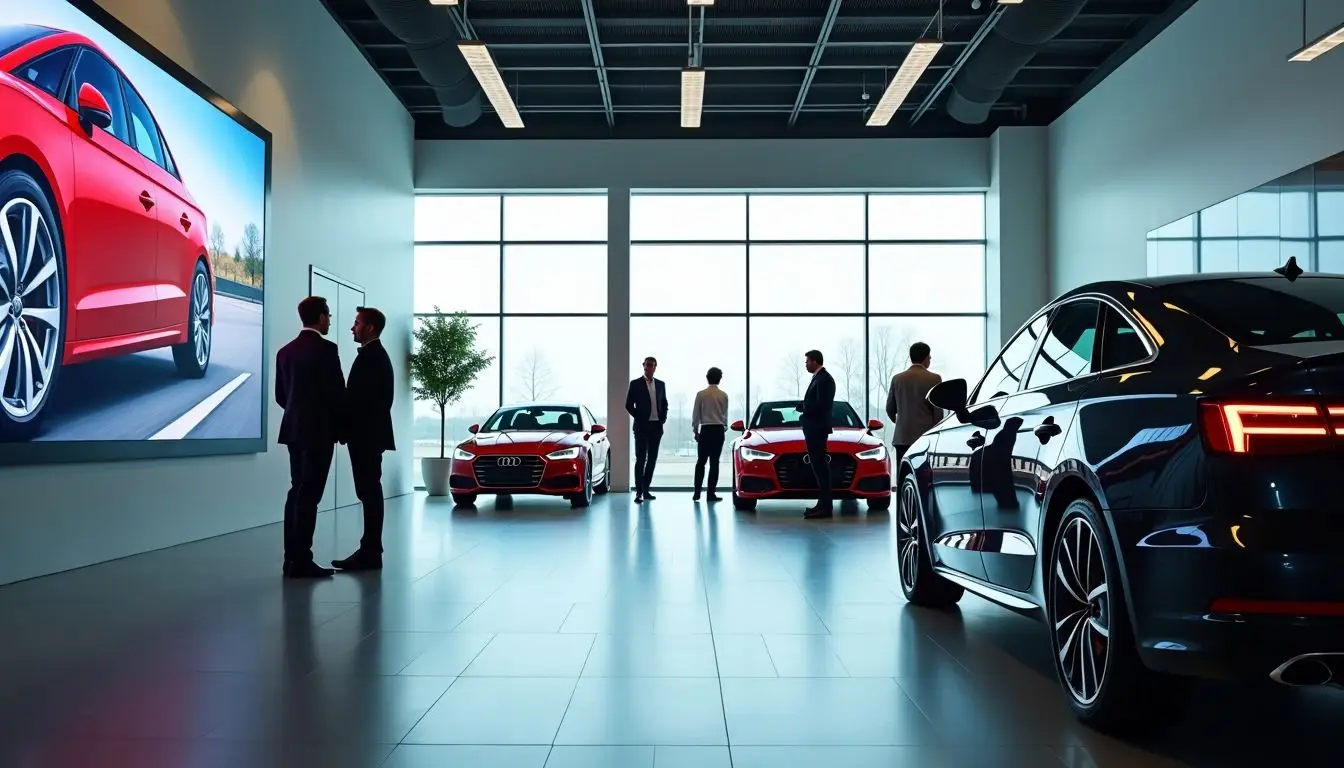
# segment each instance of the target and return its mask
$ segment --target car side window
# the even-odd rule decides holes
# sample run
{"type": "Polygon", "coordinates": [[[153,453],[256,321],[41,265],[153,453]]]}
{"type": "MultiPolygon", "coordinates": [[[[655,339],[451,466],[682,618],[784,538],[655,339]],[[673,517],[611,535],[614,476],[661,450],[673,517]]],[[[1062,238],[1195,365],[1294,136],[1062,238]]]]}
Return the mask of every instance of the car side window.
{"type": "Polygon", "coordinates": [[[1103,306],[1104,319],[1101,346],[1101,370],[1108,370],[1138,363],[1148,358],[1150,353],[1141,335],[1119,312],[1108,306],[1103,306]]]}
{"type": "Polygon", "coordinates": [[[1099,314],[1099,301],[1081,300],[1067,303],[1057,307],[1051,315],[1050,325],[1034,362],[1028,379],[1027,388],[1032,389],[1068,381],[1091,371],[1099,314]]]}
{"type": "Polygon", "coordinates": [[[163,147],[162,140],[150,110],[138,93],[127,82],[125,92],[134,144],[135,148],[144,156],[166,170],[168,166],[163,147]]]}
{"type": "Polygon", "coordinates": [[[87,83],[100,92],[108,104],[112,117],[108,132],[123,142],[129,144],[125,103],[123,98],[119,73],[106,59],[91,50],[86,49],[79,55],[74,74],[72,92],[69,97],[69,102],[72,108],[77,108],[78,92],[87,83]]]}
{"type": "Polygon", "coordinates": [[[59,98],[62,82],[77,49],[71,47],[66,47],[40,56],[20,66],[13,71],[14,75],[59,98]]]}
{"type": "Polygon", "coordinates": [[[1043,315],[1036,318],[1013,339],[1002,351],[999,356],[991,366],[977,388],[970,405],[977,405],[1017,391],[1022,378],[1025,374],[1028,361],[1037,340],[1043,332],[1048,318],[1043,315]]]}

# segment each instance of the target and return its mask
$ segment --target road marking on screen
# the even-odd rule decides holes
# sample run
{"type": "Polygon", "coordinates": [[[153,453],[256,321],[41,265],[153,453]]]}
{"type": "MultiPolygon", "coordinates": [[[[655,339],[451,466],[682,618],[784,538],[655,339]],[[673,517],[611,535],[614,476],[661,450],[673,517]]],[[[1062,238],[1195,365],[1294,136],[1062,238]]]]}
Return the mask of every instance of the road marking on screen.
{"type": "Polygon", "coordinates": [[[242,385],[253,374],[244,372],[210,395],[177,419],[152,436],[150,440],[171,440],[182,439],[203,422],[228,396],[242,385]]]}

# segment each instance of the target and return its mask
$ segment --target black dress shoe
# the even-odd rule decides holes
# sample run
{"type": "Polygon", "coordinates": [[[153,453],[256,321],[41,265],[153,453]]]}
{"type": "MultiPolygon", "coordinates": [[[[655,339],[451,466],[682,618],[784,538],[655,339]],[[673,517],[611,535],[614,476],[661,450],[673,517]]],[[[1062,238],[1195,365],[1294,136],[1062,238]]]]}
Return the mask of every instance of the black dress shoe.
{"type": "Polygon", "coordinates": [[[334,570],[322,567],[311,561],[306,563],[290,563],[288,568],[284,573],[285,577],[293,579],[315,579],[331,577],[334,573],[334,570]]]}
{"type": "Polygon", "coordinates": [[[642,495],[637,492],[634,499],[634,503],[639,504],[643,503],[644,499],[642,495]]]}
{"type": "Polygon", "coordinates": [[[653,493],[645,492],[644,497],[647,500],[655,500],[656,498],[657,497],[652,494],[653,493]]]}
{"type": "Polygon", "coordinates": [[[331,561],[334,568],[345,571],[361,571],[380,570],[382,566],[381,554],[368,554],[362,550],[358,550],[347,558],[331,561]]]}
{"type": "Polygon", "coordinates": [[[697,489],[693,494],[693,499],[692,497],[693,502],[698,502],[701,496],[701,492],[697,489]]]}
{"type": "Polygon", "coordinates": [[[713,493],[707,494],[707,502],[718,502],[722,500],[720,497],[713,493]]]}
{"type": "Polygon", "coordinates": [[[833,517],[834,512],[833,508],[816,506],[806,509],[804,515],[804,519],[820,519],[833,517]]]}

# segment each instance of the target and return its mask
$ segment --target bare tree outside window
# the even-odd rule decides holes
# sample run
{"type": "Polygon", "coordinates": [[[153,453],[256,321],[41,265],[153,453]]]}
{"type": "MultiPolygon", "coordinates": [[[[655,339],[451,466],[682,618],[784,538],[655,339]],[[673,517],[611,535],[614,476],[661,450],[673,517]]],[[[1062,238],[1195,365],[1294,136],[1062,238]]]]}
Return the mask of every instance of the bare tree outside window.
{"type": "Polygon", "coordinates": [[[806,372],[798,356],[788,355],[780,363],[778,384],[782,393],[801,398],[805,391],[806,372]]]}
{"type": "Polygon", "coordinates": [[[555,395],[556,388],[553,384],[553,373],[541,350],[533,348],[518,365],[514,387],[518,400],[533,402],[542,401],[555,395]]]}
{"type": "Polygon", "coordinates": [[[855,395],[862,395],[864,356],[860,341],[853,339],[845,339],[837,350],[835,370],[838,389],[843,399],[858,408],[863,404],[855,402],[855,395]]]}

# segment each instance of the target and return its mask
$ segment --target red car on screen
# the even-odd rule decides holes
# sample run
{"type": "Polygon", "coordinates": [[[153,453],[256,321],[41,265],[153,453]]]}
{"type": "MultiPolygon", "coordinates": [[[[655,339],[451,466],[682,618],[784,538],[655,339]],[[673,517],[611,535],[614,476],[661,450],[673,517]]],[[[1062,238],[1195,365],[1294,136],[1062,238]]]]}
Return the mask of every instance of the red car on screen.
{"type": "Polygon", "coordinates": [[[473,436],[454,447],[450,485],[453,501],[460,506],[472,506],[479,495],[494,495],[504,500],[516,494],[563,496],[576,508],[589,506],[594,495],[606,493],[610,488],[609,442],[603,425],[597,423],[588,408],[578,404],[546,404],[530,403],[503,407],[497,410],[481,425],[472,425],[469,429],[473,436]]]}
{"type": "Polygon", "coordinates": [[[210,361],[215,279],[205,242],[206,218],[183,183],[171,152],[148,105],[106,52],[81,35],[42,26],[0,26],[0,438],[33,435],[58,385],[61,366],[169,346],[179,375],[202,378],[210,361]]]}
{"type": "MultiPolygon", "coordinates": [[[[811,499],[817,497],[817,483],[806,453],[797,400],[761,403],[754,412],[749,428],[739,419],[730,426],[732,430],[745,433],[732,443],[734,489],[733,502],[737,510],[752,511],[760,499],[811,499]]],[[[865,499],[870,511],[888,510],[892,499],[891,460],[883,441],[871,433],[883,427],[882,421],[871,420],[865,425],[849,402],[838,401],[833,404],[831,433],[828,440],[828,455],[831,465],[833,498],[865,499]]]]}

